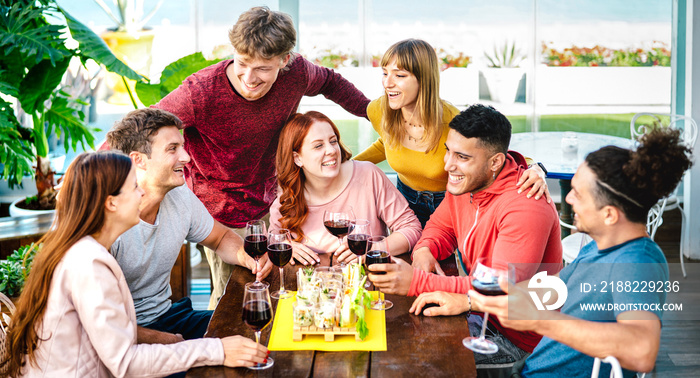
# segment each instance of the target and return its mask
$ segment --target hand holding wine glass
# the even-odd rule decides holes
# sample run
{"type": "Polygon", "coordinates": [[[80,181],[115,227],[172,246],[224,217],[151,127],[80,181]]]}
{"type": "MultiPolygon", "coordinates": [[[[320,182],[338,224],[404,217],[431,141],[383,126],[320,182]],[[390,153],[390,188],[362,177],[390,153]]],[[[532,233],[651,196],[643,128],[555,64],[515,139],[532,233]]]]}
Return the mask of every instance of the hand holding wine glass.
{"type": "Polygon", "coordinates": [[[361,256],[365,255],[367,248],[367,243],[371,235],[370,224],[369,220],[363,219],[357,219],[350,222],[349,232],[347,237],[348,247],[357,257],[358,264],[361,264],[361,256]]]}
{"type": "Polygon", "coordinates": [[[268,243],[267,247],[268,253],[268,257],[275,266],[279,267],[280,279],[280,289],[271,294],[272,298],[278,299],[282,298],[286,298],[292,295],[292,293],[285,290],[284,283],[284,267],[288,264],[292,257],[292,245],[290,233],[288,229],[279,229],[268,232],[268,243]]]}
{"type": "MultiPolygon", "coordinates": [[[[472,288],[479,293],[489,296],[505,295],[506,294],[499,285],[499,278],[504,277],[508,278],[508,271],[506,270],[492,268],[485,265],[485,258],[479,258],[472,268],[470,276],[472,288]]],[[[496,353],[499,349],[497,344],[485,338],[485,333],[487,325],[489,313],[485,311],[480,337],[468,337],[463,340],[463,345],[475,352],[483,354],[491,354],[496,353]]]]}
{"type": "MultiPolygon", "coordinates": [[[[254,331],[256,338],[256,343],[259,344],[261,331],[271,322],[273,313],[270,297],[268,289],[268,284],[261,282],[253,282],[245,284],[242,314],[242,320],[254,331]]],[[[268,356],[266,362],[257,364],[248,368],[255,370],[267,369],[274,364],[274,360],[268,356]]]]}
{"type": "MultiPolygon", "coordinates": [[[[255,221],[248,221],[246,225],[246,231],[244,241],[244,249],[247,254],[255,260],[256,264],[256,272],[260,272],[260,267],[259,260],[267,251],[267,231],[265,223],[263,220],[257,220],[255,221]]],[[[256,276],[256,282],[259,282],[256,276]]]]}

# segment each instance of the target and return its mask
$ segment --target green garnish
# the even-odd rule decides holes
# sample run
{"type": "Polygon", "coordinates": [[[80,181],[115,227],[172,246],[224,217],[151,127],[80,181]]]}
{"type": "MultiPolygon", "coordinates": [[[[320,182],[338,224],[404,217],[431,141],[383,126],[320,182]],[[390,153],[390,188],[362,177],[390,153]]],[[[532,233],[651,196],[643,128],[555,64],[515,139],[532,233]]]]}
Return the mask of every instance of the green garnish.
{"type": "Polygon", "coordinates": [[[302,268],[302,270],[304,275],[309,276],[313,275],[314,271],[314,267],[312,266],[306,266],[302,268]]]}

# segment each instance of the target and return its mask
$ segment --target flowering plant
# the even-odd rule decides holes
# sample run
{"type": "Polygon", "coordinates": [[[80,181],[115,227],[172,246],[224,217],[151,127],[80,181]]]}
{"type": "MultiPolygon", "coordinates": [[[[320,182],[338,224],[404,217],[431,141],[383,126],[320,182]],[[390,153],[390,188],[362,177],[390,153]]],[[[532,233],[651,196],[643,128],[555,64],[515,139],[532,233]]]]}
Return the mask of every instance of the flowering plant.
{"type": "Polygon", "coordinates": [[[330,49],[326,49],[320,51],[315,58],[312,59],[307,57],[310,60],[316,64],[325,67],[335,69],[342,67],[359,67],[359,61],[357,57],[353,54],[336,51],[330,49]]]}
{"type": "Polygon", "coordinates": [[[653,46],[649,49],[638,48],[634,49],[612,49],[597,45],[591,48],[573,46],[560,51],[544,43],[542,47],[544,63],[549,66],[584,66],[582,67],[609,66],[638,67],[645,66],[670,66],[671,53],[663,42],[654,42],[653,46]]]}
{"type": "Polygon", "coordinates": [[[436,51],[440,65],[440,70],[443,71],[448,68],[453,67],[467,67],[471,62],[471,56],[465,55],[460,51],[457,56],[448,53],[443,49],[437,49],[436,51]]]}

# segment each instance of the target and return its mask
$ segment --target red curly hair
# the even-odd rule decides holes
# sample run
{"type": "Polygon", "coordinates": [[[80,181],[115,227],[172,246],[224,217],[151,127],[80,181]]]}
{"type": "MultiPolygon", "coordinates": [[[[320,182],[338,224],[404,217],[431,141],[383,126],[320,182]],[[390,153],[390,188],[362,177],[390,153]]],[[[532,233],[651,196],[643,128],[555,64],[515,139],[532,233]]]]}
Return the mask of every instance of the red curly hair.
{"type": "Polygon", "coordinates": [[[352,155],[340,140],[340,134],[335,124],[325,115],[316,111],[310,111],[304,114],[298,113],[291,116],[281,133],[277,150],[276,161],[277,177],[282,193],[280,197],[280,209],[281,217],[279,221],[282,227],[288,229],[297,236],[293,239],[300,243],[304,238],[302,227],[308,213],[308,206],[303,192],[306,179],[302,168],[296,165],[294,161],[294,152],[299,153],[306,135],[313,124],[317,122],[326,122],[331,126],[338,140],[338,144],[341,151],[341,163],[350,159],[352,155]]]}

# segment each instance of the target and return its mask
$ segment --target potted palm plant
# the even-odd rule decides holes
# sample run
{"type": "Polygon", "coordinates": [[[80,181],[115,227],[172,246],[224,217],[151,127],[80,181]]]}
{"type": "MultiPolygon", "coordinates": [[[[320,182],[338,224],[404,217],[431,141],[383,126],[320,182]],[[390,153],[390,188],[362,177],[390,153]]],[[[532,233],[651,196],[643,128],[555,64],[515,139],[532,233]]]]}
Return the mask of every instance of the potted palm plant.
{"type": "MultiPolygon", "coordinates": [[[[151,19],[165,0],[158,0],[149,12],[145,12],[145,0],[112,0],[113,9],[103,0],[93,0],[113,21],[116,26],[101,33],[101,37],[118,58],[142,75],[149,77],[152,60],[152,46],[155,33],[151,28],[146,27],[146,23],[151,19]]],[[[136,107],[132,94],[135,86],[135,80],[124,82],[120,76],[107,74],[107,84],[114,92],[108,101],[115,104],[132,104],[136,107]]]]}
{"type": "Polygon", "coordinates": [[[515,42],[509,43],[507,40],[502,47],[494,47],[493,54],[485,53],[489,68],[483,71],[484,77],[487,83],[492,101],[503,103],[511,103],[515,102],[520,82],[525,72],[519,67],[525,56],[516,46],[515,42]]]}
{"type": "Polygon", "coordinates": [[[55,0],[0,0],[0,44],[0,91],[3,95],[0,99],[0,161],[2,167],[2,179],[7,180],[10,187],[21,186],[24,175],[33,175],[36,181],[37,191],[34,201],[40,208],[51,209],[55,206],[54,172],[50,167],[47,157],[49,152],[49,137],[53,135],[62,136],[65,149],[76,150],[79,144],[84,148],[93,147],[94,138],[82,108],[86,103],[63,90],[60,84],[72,60],[79,59],[82,63],[91,60],[106,67],[108,71],[136,80],[144,79],[115,57],[102,40],[88,28],[58,6],[55,0]]]}

